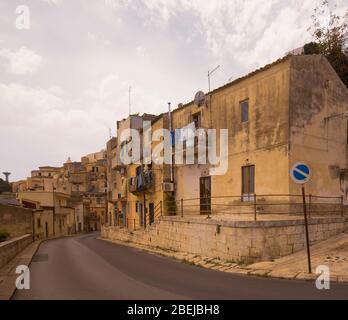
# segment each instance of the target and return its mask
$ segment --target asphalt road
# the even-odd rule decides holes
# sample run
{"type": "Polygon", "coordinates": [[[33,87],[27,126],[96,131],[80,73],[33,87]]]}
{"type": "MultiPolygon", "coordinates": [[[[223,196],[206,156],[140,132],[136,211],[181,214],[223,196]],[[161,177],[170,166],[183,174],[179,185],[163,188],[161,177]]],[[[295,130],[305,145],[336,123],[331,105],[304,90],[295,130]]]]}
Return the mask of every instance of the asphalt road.
{"type": "Polygon", "coordinates": [[[292,281],[234,275],[217,271],[209,270],[177,262],[171,259],[146,253],[140,250],[125,246],[117,245],[96,239],[99,234],[92,234],[49,241],[43,243],[34,258],[30,267],[31,283],[31,289],[26,291],[16,291],[13,299],[105,299],[130,300],[137,299],[141,300],[146,299],[166,300],[179,299],[348,299],[348,285],[331,284],[331,290],[323,291],[316,290],[314,282],[292,281]]]}

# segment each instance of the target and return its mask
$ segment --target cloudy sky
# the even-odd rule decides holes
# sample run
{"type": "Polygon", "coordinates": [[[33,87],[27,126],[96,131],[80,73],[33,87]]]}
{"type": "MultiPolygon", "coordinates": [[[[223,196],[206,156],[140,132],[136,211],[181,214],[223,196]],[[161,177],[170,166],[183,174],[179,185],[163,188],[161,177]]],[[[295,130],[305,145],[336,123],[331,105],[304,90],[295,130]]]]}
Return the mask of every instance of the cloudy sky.
{"type": "MultiPolygon", "coordinates": [[[[12,181],[29,176],[31,170],[41,165],[61,165],[69,156],[77,162],[82,155],[103,149],[109,136],[109,127],[115,133],[115,121],[128,115],[128,87],[132,86],[132,113],[159,113],[167,110],[167,102],[171,101],[173,105],[191,100],[197,90],[207,91],[207,71],[220,64],[221,68],[213,75],[212,84],[214,88],[284,55],[287,51],[302,46],[310,37],[307,31],[313,9],[322,0],[112,0],[0,0],[0,171],[12,171],[12,181]],[[26,5],[30,11],[30,30],[17,29],[16,24],[18,5],[26,5]]],[[[347,0],[336,0],[337,10],[342,12],[347,6],[347,0]]]]}

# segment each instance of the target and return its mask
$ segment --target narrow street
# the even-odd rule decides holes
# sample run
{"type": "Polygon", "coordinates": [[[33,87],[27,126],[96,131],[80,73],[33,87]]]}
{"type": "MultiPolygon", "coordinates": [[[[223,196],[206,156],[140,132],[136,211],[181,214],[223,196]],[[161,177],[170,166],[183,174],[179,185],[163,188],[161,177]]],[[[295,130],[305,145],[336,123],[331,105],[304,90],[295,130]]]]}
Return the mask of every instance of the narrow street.
{"type": "Polygon", "coordinates": [[[13,299],[114,299],[118,300],[131,299],[158,299],[162,300],[175,299],[348,299],[348,285],[332,284],[330,291],[318,291],[313,282],[290,281],[240,276],[205,269],[185,264],[166,258],[154,255],[135,249],[98,240],[98,233],[70,238],[66,238],[44,242],[34,257],[30,267],[31,275],[31,289],[27,291],[16,291],[13,299]]]}

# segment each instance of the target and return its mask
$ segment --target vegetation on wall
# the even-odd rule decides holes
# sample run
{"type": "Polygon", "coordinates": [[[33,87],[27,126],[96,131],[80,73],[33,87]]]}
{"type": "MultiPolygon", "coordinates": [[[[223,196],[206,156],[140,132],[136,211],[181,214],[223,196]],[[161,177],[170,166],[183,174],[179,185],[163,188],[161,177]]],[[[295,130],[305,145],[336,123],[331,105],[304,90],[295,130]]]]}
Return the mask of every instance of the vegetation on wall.
{"type": "Polygon", "coordinates": [[[11,235],[7,232],[5,231],[1,231],[0,229],[0,242],[6,241],[9,237],[11,235]]]}
{"type": "Polygon", "coordinates": [[[324,0],[320,6],[315,9],[312,18],[312,25],[309,29],[315,41],[309,43],[304,46],[304,54],[321,54],[325,56],[331,64],[345,85],[348,87],[348,9],[345,14],[341,16],[335,14],[331,8],[328,0],[324,0]]]}

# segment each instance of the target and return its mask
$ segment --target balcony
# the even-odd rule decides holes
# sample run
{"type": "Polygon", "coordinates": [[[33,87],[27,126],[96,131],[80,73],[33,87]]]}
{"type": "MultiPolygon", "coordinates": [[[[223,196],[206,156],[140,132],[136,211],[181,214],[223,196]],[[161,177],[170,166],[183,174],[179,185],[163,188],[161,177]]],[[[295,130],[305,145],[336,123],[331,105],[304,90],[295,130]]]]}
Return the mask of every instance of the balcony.
{"type": "Polygon", "coordinates": [[[74,212],[74,209],[67,207],[56,207],[55,212],[56,217],[57,215],[62,216],[66,216],[74,212]]]}
{"type": "Polygon", "coordinates": [[[88,172],[87,175],[87,179],[90,181],[94,181],[98,179],[98,173],[94,172],[88,172]]]}
{"type": "Polygon", "coordinates": [[[135,194],[143,192],[151,192],[155,184],[154,174],[153,174],[152,170],[148,170],[142,172],[135,177],[133,177],[129,178],[128,183],[128,189],[131,193],[135,194]]]}
{"type": "Polygon", "coordinates": [[[119,155],[118,155],[114,157],[113,156],[111,163],[112,169],[120,169],[126,167],[126,166],[121,160],[119,155]]]}
{"type": "Polygon", "coordinates": [[[73,184],[83,184],[87,181],[86,180],[84,175],[79,175],[71,174],[71,176],[69,178],[69,182],[73,184]]]}
{"type": "Polygon", "coordinates": [[[115,190],[110,191],[110,201],[114,201],[113,202],[118,200],[119,198],[119,190],[117,189],[113,189],[115,190]]]}

